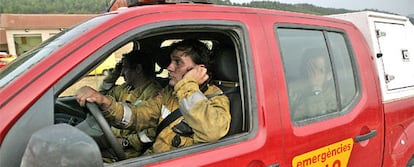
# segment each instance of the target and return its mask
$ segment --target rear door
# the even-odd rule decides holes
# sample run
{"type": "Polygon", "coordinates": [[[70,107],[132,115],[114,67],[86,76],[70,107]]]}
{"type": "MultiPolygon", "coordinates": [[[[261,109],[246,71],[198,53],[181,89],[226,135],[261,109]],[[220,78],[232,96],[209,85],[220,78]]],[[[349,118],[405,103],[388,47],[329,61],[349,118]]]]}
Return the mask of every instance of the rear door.
{"type": "Polygon", "coordinates": [[[374,88],[377,83],[376,78],[369,71],[373,69],[366,43],[361,43],[362,37],[353,35],[354,30],[342,25],[338,26],[318,19],[308,19],[301,17],[277,17],[267,16],[262,18],[265,20],[266,33],[274,34],[274,41],[270,41],[274,46],[275,64],[282,64],[284,74],[276,76],[281,80],[286,81],[284,86],[280,87],[281,97],[281,105],[282,123],[284,131],[285,161],[288,165],[297,166],[339,167],[344,166],[381,166],[383,134],[382,122],[383,118],[378,96],[378,91],[374,88]],[[356,58],[361,55],[360,59],[356,58]]]}

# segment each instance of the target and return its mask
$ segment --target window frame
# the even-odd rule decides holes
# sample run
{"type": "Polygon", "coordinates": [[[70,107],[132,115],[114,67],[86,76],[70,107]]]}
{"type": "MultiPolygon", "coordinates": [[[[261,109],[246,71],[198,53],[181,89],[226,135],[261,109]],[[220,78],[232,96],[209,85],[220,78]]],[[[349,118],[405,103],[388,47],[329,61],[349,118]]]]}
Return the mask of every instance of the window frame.
{"type": "Polygon", "coordinates": [[[54,86],[55,98],[68,87],[76,82],[80,78],[98,64],[104,60],[116,49],[132,40],[138,36],[145,37],[156,36],[161,34],[167,30],[190,32],[200,30],[205,31],[210,30],[225,33],[231,38],[236,50],[236,55],[239,62],[238,66],[239,70],[240,86],[242,102],[242,107],[243,111],[246,116],[244,125],[245,127],[245,132],[232,136],[223,138],[216,142],[210,143],[203,143],[149,156],[138,157],[125,160],[114,163],[115,166],[127,166],[133,164],[133,166],[150,164],[170,159],[193,154],[199,154],[203,152],[247,140],[254,137],[258,127],[258,117],[252,106],[256,106],[256,95],[253,93],[255,89],[253,76],[253,70],[246,67],[251,66],[251,58],[243,50],[243,46],[246,46],[248,42],[246,39],[248,36],[245,26],[240,22],[228,21],[215,21],[209,20],[208,23],[204,20],[188,20],[184,21],[171,21],[154,23],[135,28],[119,36],[103,46],[92,54],[86,59],[72,70],[56,84],[54,86]]]}
{"type": "Polygon", "coordinates": [[[285,29],[306,30],[322,32],[324,40],[324,44],[327,48],[329,58],[330,62],[329,63],[332,70],[332,74],[335,86],[335,92],[337,99],[337,105],[339,109],[337,111],[314,117],[296,121],[291,118],[290,122],[295,126],[303,126],[319,122],[325,120],[335,118],[346,114],[352,111],[352,110],[360,99],[362,95],[361,94],[361,82],[358,68],[354,52],[348,34],[344,30],[328,27],[316,26],[312,25],[286,24],[278,24],[274,26],[274,31],[276,39],[278,44],[279,52],[282,61],[286,87],[286,97],[288,100],[289,112],[291,117],[291,101],[289,98],[289,84],[287,80],[286,71],[286,61],[283,55],[282,51],[281,40],[278,33],[278,29],[285,29]],[[355,86],[355,92],[353,96],[348,105],[342,107],[341,100],[341,92],[338,81],[340,80],[338,74],[338,69],[335,64],[335,59],[333,53],[333,46],[331,46],[331,42],[332,42],[329,38],[329,33],[334,33],[339,34],[343,37],[345,46],[347,49],[348,54],[353,76],[355,80],[354,82],[355,86]]]}

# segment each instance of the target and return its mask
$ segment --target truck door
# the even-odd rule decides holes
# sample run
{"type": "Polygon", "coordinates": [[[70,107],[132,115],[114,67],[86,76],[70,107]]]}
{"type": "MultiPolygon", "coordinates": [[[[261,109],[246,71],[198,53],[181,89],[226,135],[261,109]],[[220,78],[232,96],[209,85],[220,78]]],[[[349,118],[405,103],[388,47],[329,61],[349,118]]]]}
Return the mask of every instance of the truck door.
{"type": "MultiPolygon", "coordinates": [[[[372,73],[366,71],[374,69],[369,60],[369,51],[365,45],[358,40],[351,41],[343,30],[314,26],[304,26],[303,23],[284,24],[295,20],[291,18],[287,19],[280,18],[283,24],[273,24],[273,30],[276,35],[278,48],[273,55],[279,55],[283,65],[284,77],[277,76],[286,81],[286,98],[285,105],[281,106],[284,134],[286,163],[295,167],[333,167],[356,166],[381,166],[383,143],[382,111],[378,97],[378,90],[374,88],[377,81],[372,73]],[[362,54],[360,49],[353,51],[351,45],[365,46],[362,54]],[[360,60],[355,57],[360,54],[367,56],[360,60]],[[362,64],[362,67],[357,67],[357,62],[362,64]]],[[[315,22],[315,20],[308,20],[308,22],[315,22]]]]}
{"type": "Polygon", "coordinates": [[[378,50],[382,56],[380,60],[384,69],[384,73],[387,90],[390,91],[414,86],[414,77],[412,77],[414,74],[414,64],[413,59],[410,54],[413,54],[409,47],[409,42],[407,38],[407,34],[406,29],[403,24],[398,24],[379,22],[374,23],[376,31],[378,43],[378,50]]]}

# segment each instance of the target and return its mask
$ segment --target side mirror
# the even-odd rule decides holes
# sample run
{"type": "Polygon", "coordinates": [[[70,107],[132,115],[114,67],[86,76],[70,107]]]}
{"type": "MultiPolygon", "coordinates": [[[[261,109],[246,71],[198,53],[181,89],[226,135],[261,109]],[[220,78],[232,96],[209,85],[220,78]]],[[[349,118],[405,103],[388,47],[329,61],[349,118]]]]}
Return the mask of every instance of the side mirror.
{"type": "Polygon", "coordinates": [[[55,166],[79,167],[83,166],[88,167],[102,167],[103,165],[102,157],[98,146],[92,138],[80,130],[67,124],[57,124],[43,128],[34,133],[30,138],[22,159],[21,167],[57,167],[55,166]]]}

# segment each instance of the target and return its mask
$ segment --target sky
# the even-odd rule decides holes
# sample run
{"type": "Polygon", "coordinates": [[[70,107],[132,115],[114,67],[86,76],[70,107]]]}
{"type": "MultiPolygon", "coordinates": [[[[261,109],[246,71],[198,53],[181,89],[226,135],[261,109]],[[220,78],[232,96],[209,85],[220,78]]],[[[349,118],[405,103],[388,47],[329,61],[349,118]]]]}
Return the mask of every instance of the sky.
{"type": "MultiPolygon", "coordinates": [[[[305,3],[312,4],[316,6],[334,8],[342,8],[351,10],[374,9],[376,9],[394,13],[407,16],[408,15],[414,14],[414,0],[252,0],[255,1],[278,1],[282,3],[294,4],[297,3],[305,3]]],[[[230,0],[231,2],[238,3],[245,3],[253,1],[251,0],[230,0]]]]}

